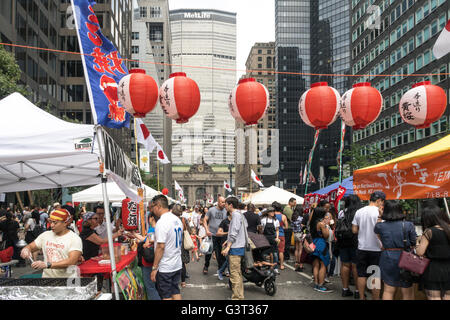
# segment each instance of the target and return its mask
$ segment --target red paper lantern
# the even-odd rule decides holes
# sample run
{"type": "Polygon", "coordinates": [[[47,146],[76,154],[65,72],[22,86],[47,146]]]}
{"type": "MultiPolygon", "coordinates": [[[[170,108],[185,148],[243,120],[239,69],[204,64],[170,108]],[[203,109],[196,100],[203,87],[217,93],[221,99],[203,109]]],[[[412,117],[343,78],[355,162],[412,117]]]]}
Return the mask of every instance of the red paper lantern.
{"type": "Polygon", "coordinates": [[[364,128],[376,120],[381,112],[383,100],[381,93],[376,89],[372,87],[370,83],[366,82],[354,84],[353,88],[344,93],[341,100],[340,115],[345,124],[352,127],[355,131],[364,128]]]}
{"type": "Polygon", "coordinates": [[[195,81],[187,77],[185,73],[181,72],[170,74],[169,79],[164,82],[159,91],[159,97],[161,106],[166,115],[178,123],[186,123],[198,111],[200,103],[200,93],[199,88],[195,81]]]}
{"type": "Polygon", "coordinates": [[[263,84],[256,82],[254,78],[247,78],[245,79],[241,79],[238,84],[231,93],[229,99],[229,106],[231,115],[238,121],[247,125],[255,125],[263,117],[270,103],[270,96],[268,90],[263,84]]]}
{"type": "Polygon", "coordinates": [[[122,221],[124,229],[128,231],[135,230],[139,229],[138,228],[138,204],[132,201],[128,198],[127,198],[122,201],[122,221]]]}
{"type": "Polygon", "coordinates": [[[319,82],[311,85],[311,89],[307,90],[301,97],[299,103],[299,113],[303,121],[308,125],[315,128],[317,130],[326,128],[336,120],[340,109],[340,96],[337,90],[328,86],[327,82],[319,82]]]}
{"type": "Polygon", "coordinates": [[[414,126],[417,128],[427,128],[434,122],[441,118],[446,109],[447,103],[447,97],[444,90],[440,87],[435,85],[432,85],[430,81],[426,81],[415,84],[412,88],[403,95],[400,101],[399,108],[400,114],[405,122],[414,126]]]}
{"type": "Polygon", "coordinates": [[[169,190],[167,188],[163,188],[162,190],[162,194],[164,195],[168,195],[169,190]]]}
{"type": "Polygon", "coordinates": [[[125,110],[137,118],[141,118],[154,109],[156,105],[158,97],[158,87],[156,81],[150,76],[145,74],[145,70],[141,69],[129,69],[129,75],[125,76],[120,80],[118,90],[118,98],[125,110]]]}

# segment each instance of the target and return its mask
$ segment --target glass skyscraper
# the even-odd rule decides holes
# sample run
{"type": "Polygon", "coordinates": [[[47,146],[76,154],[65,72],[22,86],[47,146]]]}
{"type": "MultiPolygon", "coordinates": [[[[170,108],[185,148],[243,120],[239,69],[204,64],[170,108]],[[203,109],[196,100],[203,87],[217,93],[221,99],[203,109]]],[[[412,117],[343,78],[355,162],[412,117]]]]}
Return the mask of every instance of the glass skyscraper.
{"type": "MultiPolygon", "coordinates": [[[[345,0],[321,0],[315,1],[301,0],[275,1],[276,50],[277,90],[278,97],[277,119],[280,132],[280,169],[278,179],[282,187],[302,193],[304,185],[299,191],[300,171],[305,165],[313,143],[314,129],[306,125],[301,119],[298,112],[298,105],[299,99],[304,92],[309,89],[311,84],[320,81],[327,81],[328,85],[337,89],[341,95],[349,88],[349,80],[345,77],[313,76],[284,73],[348,74],[350,70],[350,22],[349,3],[345,0]]],[[[320,167],[323,167],[323,181],[325,185],[333,175],[337,175],[336,170],[331,170],[330,166],[336,166],[336,158],[340,143],[340,119],[327,129],[321,131],[313,159],[312,172],[317,182],[309,187],[310,192],[319,189],[320,167]]],[[[346,137],[347,145],[349,136],[347,133],[346,137]]]]}

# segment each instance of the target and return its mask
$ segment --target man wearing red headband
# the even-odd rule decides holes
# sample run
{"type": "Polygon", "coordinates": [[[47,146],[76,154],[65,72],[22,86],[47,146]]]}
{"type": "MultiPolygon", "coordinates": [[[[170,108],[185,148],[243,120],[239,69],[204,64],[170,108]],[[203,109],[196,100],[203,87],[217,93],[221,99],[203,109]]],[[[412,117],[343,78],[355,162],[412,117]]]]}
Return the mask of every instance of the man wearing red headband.
{"type": "Polygon", "coordinates": [[[41,234],[31,243],[21,250],[21,257],[27,259],[31,257],[31,253],[42,249],[44,256],[44,261],[33,261],[31,266],[35,269],[43,269],[43,278],[68,278],[74,274],[66,272],[68,267],[77,264],[82,254],[82,239],[68,228],[71,221],[71,214],[65,209],[58,209],[53,211],[48,219],[52,231],[47,231],[41,234]]]}

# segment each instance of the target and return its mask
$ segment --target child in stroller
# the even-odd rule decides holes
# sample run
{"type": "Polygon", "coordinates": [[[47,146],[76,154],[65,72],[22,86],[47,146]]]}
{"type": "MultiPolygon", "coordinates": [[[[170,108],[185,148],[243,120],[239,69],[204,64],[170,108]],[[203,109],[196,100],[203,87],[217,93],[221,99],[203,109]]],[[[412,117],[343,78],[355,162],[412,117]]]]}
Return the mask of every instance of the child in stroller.
{"type": "MultiPolygon", "coordinates": [[[[242,274],[244,278],[244,283],[249,282],[255,283],[258,287],[262,287],[264,284],[264,288],[267,294],[271,296],[275,295],[276,291],[276,287],[275,282],[276,276],[274,272],[274,268],[275,264],[269,262],[266,260],[270,260],[269,254],[266,252],[270,252],[271,247],[269,243],[266,238],[262,235],[248,232],[249,237],[256,247],[252,250],[254,263],[252,268],[246,268],[243,262],[241,266],[242,270],[242,274]]],[[[230,287],[231,289],[231,282],[229,282],[230,287]]]]}

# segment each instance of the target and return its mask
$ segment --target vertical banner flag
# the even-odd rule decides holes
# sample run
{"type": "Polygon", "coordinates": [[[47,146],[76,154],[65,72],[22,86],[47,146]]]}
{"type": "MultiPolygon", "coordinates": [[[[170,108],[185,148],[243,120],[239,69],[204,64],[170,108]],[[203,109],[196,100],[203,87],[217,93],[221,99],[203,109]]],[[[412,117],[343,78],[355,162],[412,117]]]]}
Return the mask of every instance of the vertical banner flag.
{"type": "Polygon", "coordinates": [[[346,125],[345,125],[344,121],[341,120],[341,142],[339,152],[338,150],[337,162],[340,173],[340,178],[342,169],[341,165],[342,155],[344,147],[344,141],[346,129],[346,125]]]}
{"type": "Polygon", "coordinates": [[[439,36],[435,43],[433,47],[433,53],[436,58],[439,59],[444,56],[450,52],[450,20],[448,20],[446,25],[439,36]]]}
{"type": "Polygon", "coordinates": [[[251,176],[254,182],[258,184],[260,187],[264,187],[264,186],[259,178],[252,169],[251,171],[251,176]]]}
{"type": "Polygon", "coordinates": [[[140,165],[140,169],[147,173],[151,172],[150,171],[150,158],[149,153],[148,151],[144,149],[141,149],[139,150],[140,154],[140,159],[139,163],[140,165]]]}
{"type": "Polygon", "coordinates": [[[85,73],[87,87],[94,123],[111,128],[116,128],[129,127],[130,116],[120,104],[117,91],[119,82],[122,77],[128,74],[126,66],[114,45],[101,32],[100,25],[92,7],[96,2],[93,0],[71,0],[80,48],[81,57],[85,73]]]}
{"type": "MultiPolygon", "coordinates": [[[[314,142],[308,158],[307,169],[307,175],[305,181],[308,181],[308,182],[310,181],[310,177],[309,177],[311,170],[311,165],[315,148],[317,144],[320,131],[320,129],[319,129],[315,131],[314,142]]],[[[305,194],[307,193],[308,183],[306,182],[305,193],[305,194]]]]}

